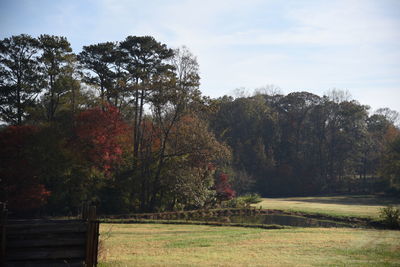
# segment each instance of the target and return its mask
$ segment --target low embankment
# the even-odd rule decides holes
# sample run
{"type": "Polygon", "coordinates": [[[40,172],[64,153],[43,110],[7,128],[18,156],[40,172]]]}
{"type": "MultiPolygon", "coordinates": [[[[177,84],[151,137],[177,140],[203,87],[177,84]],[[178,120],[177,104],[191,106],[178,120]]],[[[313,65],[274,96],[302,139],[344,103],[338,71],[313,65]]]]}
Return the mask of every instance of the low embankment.
{"type": "Polygon", "coordinates": [[[378,222],[368,218],[348,217],[338,217],[327,215],[268,209],[243,208],[239,209],[217,209],[155,213],[132,214],[109,216],[102,218],[101,221],[105,223],[152,223],[175,224],[194,224],[222,226],[231,226],[254,227],[269,229],[280,229],[292,226],[297,227],[364,227],[383,227],[378,222]]]}
{"type": "Polygon", "coordinates": [[[128,214],[123,215],[109,216],[102,219],[103,222],[116,223],[154,223],[195,224],[255,227],[265,228],[268,227],[277,227],[284,228],[288,226],[303,227],[342,227],[385,228],[385,225],[379,215],[382,209],[388,205],[400,206],[400,200],[393,198],[369,195],[363,196],[334,196],[312,197],[282,198],[274,198],[262,199],[261,203],[256,204],[251,207],[239,208],[213,209],[207,209],[191,211],[183,211],[156,213],[128,214]]]}

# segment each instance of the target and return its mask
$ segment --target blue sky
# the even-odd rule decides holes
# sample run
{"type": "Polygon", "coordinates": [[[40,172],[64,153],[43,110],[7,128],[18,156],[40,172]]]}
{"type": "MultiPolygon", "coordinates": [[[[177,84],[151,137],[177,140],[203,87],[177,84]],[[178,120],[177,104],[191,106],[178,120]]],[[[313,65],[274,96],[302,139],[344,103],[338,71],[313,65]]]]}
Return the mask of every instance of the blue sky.
{"type": "Polygon", "coordinates": [[[119,41],[130,35],[150,35],[171,47],[187,46],[198,58],[202,80],[201,89],[203,94],[216,97],[231,93],[236,88],[243,87],[250,90],[272,84],[281,88],[285,93],[304,90],[320,95],[333,88],[348,90],[355,99],[376,109],[380,107],[387,107],[400,111],[400,0],[287,0],[283,1],[273,0],[149,0],[145,1],[127,0],[0,0],[0,39],[25,32],[35,37],[43,33],[66,36],[77,53],[82,46],[107,41],[119,41]]]}

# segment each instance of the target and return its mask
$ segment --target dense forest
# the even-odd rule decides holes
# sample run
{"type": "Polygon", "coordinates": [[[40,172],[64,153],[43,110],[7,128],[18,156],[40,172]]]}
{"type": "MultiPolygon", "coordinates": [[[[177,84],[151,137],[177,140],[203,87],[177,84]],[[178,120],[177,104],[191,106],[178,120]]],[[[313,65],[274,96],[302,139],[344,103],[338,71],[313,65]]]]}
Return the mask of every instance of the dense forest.
{"type": "Polygon", "coordinates": [[[372,113],[369,107],[349,98],[344,91],[332,90],[322,97],[308,92],[296,92],[285,95],[276,90],[258,90],[251,96],[211,98],[201,94],[199,68],[196,58],[186,47],[172,49],[149,36],[129,36],[121,42],[107,42],[84,46],[79,54],[74,54],[66,37],[42,35],[36,38],[24,34],[0,40],[0,47],[0,187],[0,201],[8,203],[9,209],[16,213],[56,215],[74,214],[85,200],[97,204],[101,213],[120,213],[191,209],[216,206],[238,195],[257,193],[265,197],[339,193],[400,193],[400,131],[398,127],[399,113],[385,107],[372,113]]]}

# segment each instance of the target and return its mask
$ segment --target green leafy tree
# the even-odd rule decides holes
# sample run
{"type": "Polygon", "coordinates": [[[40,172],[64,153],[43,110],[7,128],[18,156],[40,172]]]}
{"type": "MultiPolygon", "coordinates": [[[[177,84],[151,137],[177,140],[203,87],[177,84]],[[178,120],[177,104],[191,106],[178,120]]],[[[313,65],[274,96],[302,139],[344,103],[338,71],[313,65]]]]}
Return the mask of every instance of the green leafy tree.
{"type": "Polygon", "coordinates": [[[68,92],[68,88],[65,87],[61,79],[65,78],[64,74],[69,63],[74,57],[70,44],[65,37],[46,35],[41,35],[38,39],[40,49],[42,53],[39,59],[42,66],[42,70],[45,89],[45,93],[43,96],[43,101],[46,111],[46,117],[48,121],[53,121],[57,110],[60,104],[60,98],[68,92]]]}
{"type": "Polygon", "coordinates": [[[28,109],[36,105],[36,99],[41,92],[41,84],[40,67],[38,63],[38,56],[39,42],[35,39],[28,35],[20,34],[22,35],[14,36],[1,40],[0,45],[0,115],[2,120],[8,123],[21,125],[28,115],[28,109]]]}
{"type": "Polygon", "coordinates": [[[398,192],[400,192],[400,139],[399,134],[398,136],[394,141],[390,143],[383,159],[383,162],[381,170],[382,175],[389,181],[391,187],[397,191],[398,192]]]}
{"type": "Polygon", "coordinates": [[[78,59],[82,66],[85,70],[83,73],[83,81],[98,88],[99,88],[100,94],[101,103],[105,104],[108,100],[111,104],[110,100],[112,92],[114,79],[116,74],[114,72],[114,63],[117,59],[116,44],[112,42],[106,42],[104,43],[99,43],[94,45],[84,46],[82,52],[78,55],[78,59]]]}
{"type": "Polygon", "coordinates": [[[200,208],[214,203],[216,195],[214,180],[215,166],[222,166],[228,162],[230,158],[230,151],[226,146],[217,141],[215,137],[208,129],[207,123],[194,115],[196,114],[189,114],[180,118],[171,131],[169,141],[167,144],[164,162],[165,165],[162,173],[161,184],[164,192],[164,198],[162,202],[170,204],[168,208],[173,209],[179,206],[186,209],[200,208]]]}
{"type": "Polygon", "coordinates": [[[149,102],[150,97],[156,89],[160,90],[165,88],[171,77],[173,67],[167,61],[173,57],[173,50],[169,49],[166,45],[156,41],[153,37],[147,36],[142,37],[134,36],[128,36],[124,41],[120,42],[119,47],[123,54],[124,62],[123,67],[128,74],[131,101],[133,105],[133,120],[134,158],[138,157],[142,136],[143,136],[142,125],[144,114],[144,105],[149,102]]]}

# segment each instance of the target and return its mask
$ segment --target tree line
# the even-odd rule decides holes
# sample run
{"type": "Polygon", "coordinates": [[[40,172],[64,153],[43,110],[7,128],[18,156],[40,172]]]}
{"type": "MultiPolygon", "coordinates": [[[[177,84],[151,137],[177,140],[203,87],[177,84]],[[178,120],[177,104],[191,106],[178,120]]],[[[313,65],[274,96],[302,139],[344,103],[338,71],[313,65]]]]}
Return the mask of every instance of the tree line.
{"type": "Polygon", "coordinates": [[[399,130],[397,126],[399,115],[396,111],[385,108],[378,109],[375,113],[369,115],[369,107],[350,99],[346,92],[338,90],[332,90],[322,97],[306,92],[296,92],[285,95],[269,90],[265,92],[259,92],[253,96],[236,98],[226,97],[218,99],[219,109],[209,122],[219,140],[226,143],[232,148],[233,156],[232,165],[235,188],[238,192],[254,191],[267,196],[284,196],[329,193],[373,193],[398,190],[400,183],[399,168],[394,166],[399,163],[399,130]]]}
{"type": "Polygon", "coordinates": [[[373,178],[381,182],[384,190],[398,186],[398,152],[395,144],[400,132],[395,125],[396,112],[382,108],[377,114],[369,115],[368,108],[355,101],[318,96],[305,92],[294,93],[286,95],[267,92],[261,92],[251,97],[232,98],[227,96],[215,99],[201,95],[199,68],[196,58],[186,47],[172,49],[149,36],[129,36],[118,42],[107,42],[84,46],[80,53],[74,54],[67,38],[43,34],[36,38],[23,34],[0,40],[0,118],[3,123],[0,133],[0,201],[7,201],[11,209],[21,213],[65,214],[74,213],[84,200],[95,202],[103,213],[120,213],[202,208],[216,206],[238,194],[256,192],[266,196],[334,192],[344,187],[354,190],[350,183],[373,178]]]}

